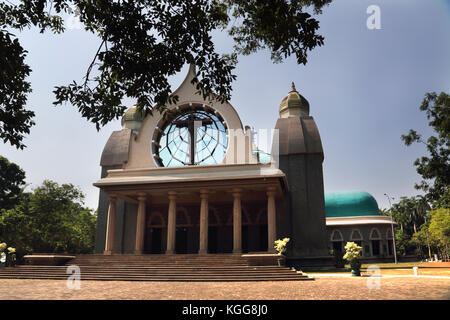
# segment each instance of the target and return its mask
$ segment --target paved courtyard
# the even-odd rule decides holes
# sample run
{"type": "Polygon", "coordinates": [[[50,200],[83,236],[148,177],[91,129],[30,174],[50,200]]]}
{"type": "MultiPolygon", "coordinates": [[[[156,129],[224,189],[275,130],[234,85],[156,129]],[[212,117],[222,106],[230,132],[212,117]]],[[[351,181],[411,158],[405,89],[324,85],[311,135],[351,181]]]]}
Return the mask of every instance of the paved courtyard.
{"type": "Polygon", "coordinates": [[[140,299],[181,299],[223,299],[227,300],[242,299],[270,300],[277,299],[380,299],[450,299],[450,278],[396,277],[369,278],[365,277],[354,278],[346,277],[321,276],[312,281],[284,282],[208,282],[204,283],[188,282],[125,282],[81,281],[81,286],[79,290],[72,290],[68,289],[64,280],[32,280],[10,279],[0,280],[0,299],[140,299]],[[373,289],[368,288],[367,282],[379,280],[379,289],[376,289],[377,282],[370,282],[369,284],[373,289]]]}

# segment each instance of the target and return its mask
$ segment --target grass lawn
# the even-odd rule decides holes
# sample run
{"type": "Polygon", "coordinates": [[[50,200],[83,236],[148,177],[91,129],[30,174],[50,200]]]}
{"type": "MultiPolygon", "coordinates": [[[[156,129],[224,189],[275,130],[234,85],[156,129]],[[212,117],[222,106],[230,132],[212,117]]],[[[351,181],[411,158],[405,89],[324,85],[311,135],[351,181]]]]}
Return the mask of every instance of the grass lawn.
{"type": "MultiPolygon", "coordinates": [[[[361,268],[362,274],[367,274],[367,269],[370,265],[374,265],[380,268],[381,275],[413,275],[414,273],[412,267],[418,267],[418,275],[446,276],[450,276],[450,262],[404,262],[402,263],[381,263],[363,264],[361,268]]],[[[307,273],[310,274],[321,274],[350,273],[350,266],[346,264],[345,269],[314,270],[308,270],[307,273]]]]}

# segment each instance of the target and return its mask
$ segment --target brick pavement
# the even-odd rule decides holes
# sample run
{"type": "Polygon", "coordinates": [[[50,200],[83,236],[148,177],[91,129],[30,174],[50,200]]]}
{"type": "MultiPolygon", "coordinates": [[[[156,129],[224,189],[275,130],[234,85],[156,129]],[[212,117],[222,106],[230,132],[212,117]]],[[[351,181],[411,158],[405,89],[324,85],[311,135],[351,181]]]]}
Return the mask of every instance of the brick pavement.
{"type": "Polygon", "coordinates": [[[400,278],[380,278],[380,289],[369,290],[367,286],[368,278],[320,277],[313,281],[285,282],[207,282],[203,283],[189,282],[130,282],[96,281],[82,281],[80,290],[69,290],[66,286],[66,281],[60,280],[36,280],[4,279],[0,280],[0,300],[11,299],[152,299],[182,299],[254,299],[258,300],[271,299],[376,299],[450,299],[450,279],[400,278]]]}

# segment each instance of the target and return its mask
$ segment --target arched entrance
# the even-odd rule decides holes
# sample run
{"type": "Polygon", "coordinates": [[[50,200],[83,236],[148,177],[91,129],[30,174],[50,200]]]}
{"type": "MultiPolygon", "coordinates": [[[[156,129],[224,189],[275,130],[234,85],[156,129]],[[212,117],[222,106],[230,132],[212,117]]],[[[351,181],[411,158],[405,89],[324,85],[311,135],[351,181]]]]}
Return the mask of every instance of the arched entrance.
{"type": "Polygon", "coordinates": [[[187,209],[183,208],[178,208],[176,216],[176,228],[175,249],[175,253],[180,254],[184,254],[188,253],[188,231],[192,226],[189,214],[187,209]]]}
{"type": "Polygon", "coordinates": [[[258,247],[256,251],[267,251],[268,249],[268,238],[267,213],[267,209],[263,207],[258,213],[256,221],[257,226],[258,230],[257,229],[258,235],[258,241],[257,243],[258,247]]]}
{"type": "Polygon", "coordinates": [[[219,241],[219,233],[220,219],[218,215],[217,211],[214,207],[209,209],[208,218],[208,253],[218,253],[219,251],[218,243],[219,241]]]}
{"type": "Polygon", "coordinates": [[[163,215],[158,211],[153,211],[150,215],[149,219],[147,219],[147,226],[145,234],[144,247],[144,252],[154,254],[159,254],[164,253],[163,246],[164,232],[166,229],[166,223],[163,215]]]}

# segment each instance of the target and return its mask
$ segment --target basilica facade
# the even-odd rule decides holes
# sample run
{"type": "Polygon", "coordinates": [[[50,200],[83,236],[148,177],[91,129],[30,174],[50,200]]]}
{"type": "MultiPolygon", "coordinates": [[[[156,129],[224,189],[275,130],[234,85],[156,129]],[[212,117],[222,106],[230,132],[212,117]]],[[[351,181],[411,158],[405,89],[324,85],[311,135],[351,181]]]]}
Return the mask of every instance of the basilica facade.
{"type": "Polygon", "coordinates": [[[231,104],[213,99],[203,100],[192,83],[196,71],[191,67],[184,81],[174,93],[179,99],[176,105],[167,105],[167,112],[155,112],[144,117],[135,107],[129,108],[122,120],[122,129],[111,134],[101,156],[101,179],[94,183],[100,190],[96,242],[96,252],[107,254],[145,254],[274,253],[273,242],[279,238],[290,237],[287,257],[293,262],[305,265],[326,265],[332,263],[329,249],[342,250],[338,243],[343,243],[347,229],[366,229],[368,223],[378,231],[380,239],[384,241],[375,251],[389,253],[389,222],[385,217],[367,218],[375,212],[364,213],[357,219],[346,219],[347,208],[340,211],[341,216],[326,213],[322,164],[324,157],[320,135],[314,120],[309,114],[309,103],[293,86],[278,108],[280,116],[271,135],[271,152],[263,152],[255,145],[254,132],[242,123],[238,114],[231,104]]]}

